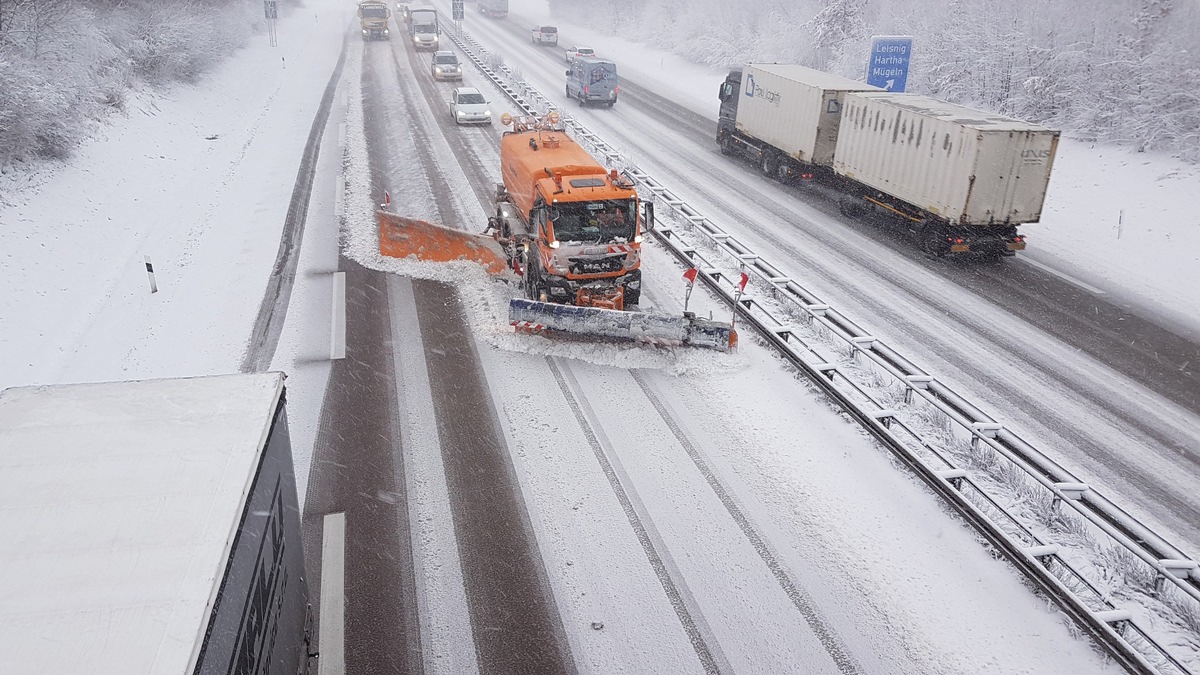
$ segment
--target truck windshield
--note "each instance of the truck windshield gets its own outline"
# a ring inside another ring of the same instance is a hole
[[[434,32],[436,25],[436,12],[429,10],[417,10],[410,12],[410,21],[415,32]]]
[[[634,236],[636,221],[636,200],[628,199],[604,200],[588,202],[558,203],[550,212],[555,238],[568,243],[602,243],[629,242]]]
[[[369,19],[387,19],[387,9],[381,6],[372,6],[370,7],[361,7],[359,11],[362,18]]]

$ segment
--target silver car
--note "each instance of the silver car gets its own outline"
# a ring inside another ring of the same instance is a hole
[[[462,80],[462,68],[456,56],[452,51],[440,50],[434,53],[431,65],[431,71],[435,80]]]

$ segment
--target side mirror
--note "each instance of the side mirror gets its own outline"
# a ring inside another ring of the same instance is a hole
[[[654,215],[654,202],[644,202],[644,223],[647,230],[651,231],[655,228]]]

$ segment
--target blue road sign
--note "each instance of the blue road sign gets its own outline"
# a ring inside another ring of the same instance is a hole
[[[867,84],[895,92],[905,92],[913,38],[908,36],[874,36],[872,40],[872,44],[867,72]]]

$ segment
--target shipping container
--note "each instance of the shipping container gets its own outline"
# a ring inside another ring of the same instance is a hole
[[[0,566],[0,649],[4,672],[59,674],[74,673],[149,674],[304,673],[308,660],[309,610],[282,374],[268,373],[162,380],[13,388],[0,392]]]
[[[874,188],[935,217],[959,226],[1012,225],[1039,221],[1059,138],[1059,131],[999,115],[982,112],[916,95],[858,92],[846,96],[833,171],[860,184]]]
[[[786,178],[778,169],[795,165],[790,161],[827,168],[832,163],[837,142],[843,99],[847,92],[880,91],[867,84],[797,65],[773,64],[749,64],[740,71],[740,87],[733,80],[736,76],[731,73],[730,87],[723,92],[722,118],[732,118],[733,128],[725,143],[747,151],[751,158],[766,161],[779,177]]]

